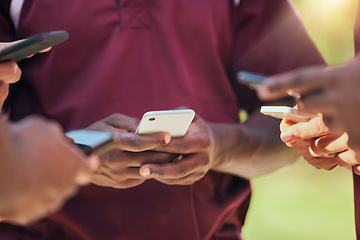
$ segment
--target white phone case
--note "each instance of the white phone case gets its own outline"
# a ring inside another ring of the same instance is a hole
[[[262,106],[260,112],[266,115],[281,119],[287,119],[292,121],[297,122],[307,121],[317,116],[313,114],[302,112],[297,109],[285,106]]]
[[[148,134],[160,132],[165,132],[169,133],[173,137],[179,137],[184,136],[188,129],[196,113],[191,109],[182,109],[180,110],[173,110],[155,111],[151,111],[144,114],[138,127],[136,131],[137,134]]]

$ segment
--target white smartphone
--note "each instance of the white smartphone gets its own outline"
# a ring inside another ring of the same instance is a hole
[[[76,130],[68,132],[65,135],[73,140],[75,144],[87,154],[89,154],[93,152],[99,148],[113,141],[114,139],[114,133],[113,133],[109,131],[102,131],[88,130],[82,129],[80,130]]]
[[[150,134],[160,132],[165,132],[169,133],[173,137],[179,137],[184,136],[188,129],[195,115],[194,110],[190,109],[181,109],[179,110],[172,110],[154,111],[146,112],[143,116],[140,122],[136,131],[137,134]]]
[[[290,120],[294,122],[298,122],[307,121],[317,116],[318,115],[302,112],[297,109],[292,108],[287,106],[262,106],[260,112],[266,115],[281,119],[286,119]]]

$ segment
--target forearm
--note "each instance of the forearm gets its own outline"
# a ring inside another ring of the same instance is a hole
[[[214,165],[213,170],[236,175],[246,178],[251,178],[263,175],[274,171],[283,166],[293,163],[298,157],[295,149],[289,148],[280,141],[279,120],[267,117],[257,112],[251,116],[244,124],[212,124],[211,126],[215,141],[213,159]]]

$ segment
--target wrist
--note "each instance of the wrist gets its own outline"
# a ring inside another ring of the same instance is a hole
[[[225,168],[225,169],[229,168],[226,166],[231,166],[234,158],[240,158],[241,153],[241,149],[244,145],[239,143],[245,138],[244,133],[240,124],[221,124],[213,123],[209,124],[211,145],[210,146],[210,159],[212,163],[211,169],[215,170],[220,171]]]

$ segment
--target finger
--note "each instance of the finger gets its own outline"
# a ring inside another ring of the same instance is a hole
[[[96,171],[97,171],[100,165],[100,161],[97,155],[91,155],[85,160],[79,160],[81,161],[81,165],[79,170],[76,176],[75,182],[80,186],[89,184],[90,183],[92,174]]]
[[[333,169],[338,165],[337,162],[336,157],[334,158],[328,158],[315,157],[311,158],[304,158],[309,164],[317,168],[322,169],[329,171]]]
[[[314,118],[309,121],[305,122],[301,122],[293,125],[289,127],[286,131],[281,133],[281,136],[284,142],[288,143],[289,142],[299,141],[300,140],[307,139],[324,136],[330,133],[330,131],[323,121],[322,120],[320,116]]]
[[[107,176],[103,174],[95,174],[92,179],[92,183],[97,184],[95,185],[106,187],[110,187],[108,186],[118,189],[124,189],[136,186],[144,182],[144,179],[124,179],[123,181],[117,182],[113,180]]]
[[[203,151],[209,148],[211,143],[209,136],[209,132],[208,127],[205,122],[203,122],[201,118],[196,115],[194,119],[192,124],[191,124],[187,133],[184,137],[173,138],[169,144],[165,145],[160,148],[154,150],[171,153],[188,154],[196,152]],[[199,121],[201,123],[196,123]]]
[[[110,126],[116,129],[120,129],[124,130],[128,132],[135,132],[139,123],[139,119],[131,117],[125,116],[126,115],[116,113],[105,119],[104,122],[105,123]]]
[[[283,119],[280,124],[280,131],[283,132],[284,132],[291,126],[298,123],[298,122],[296,123],[290,120],[284,119]]]
[[[135,132],[139,122],[139,119],[134,118],[121,114],[117,113],[95,123],[88,127],[88,129],[97,130],[107,130],[116,131]]]
[[[2,81],[0,81],[0,100],[2,104],[6,99],[8,95],[9,91],[9,84],[7,84]]]
[[[316,66],[314,67],[310,67],[304,68],[272,77],[268,78],[264,83],[260,85],[257,91],[259,97],[263,100],[272,100],[277,99],[288,96],[288,90],[294,90],[301,93],[314,90],[323,86],[324,82],[326,81],[329,76],[323,72],[324,66]]]
[[[311,146],[315,140],[300,140],[296,146],[296,151],[297,151],[299,155],[303,156],[305,159],[309,159],[317,157],[320,157],[320,155],[315,152],[311,147]]]
[[[154,178],[158,181],[168,185],[191,185],[195,182],[201,179],[204,175],[197,172],[190,174],[189,175],[182,178],[176,179],[162,179]]]
[[[50,51],[52,48],[53,47],[49,47],[47,48],[42,50],[38,53],[42,53]]]
[[[146,177],[161,179],[177,179],[182,178],[191,174],[196,171],[205,169],[207,165],[202,159],[195,157],[188,157],[176,162],[158,165],[152,164],[146,164],[142,166],[139,171],[141,176]]]
[[[311,153],[310,141],[300,141],[296,149],[299,154],[300,155],[310,164],[315,167],[327,170],[331,170],[337,166],[338,165],[342,166],[339,164],[341,160],[338,154],[337,154],[322,156],[316,153]]]
[[[337,162],[336,157],[338,156],[329,157],[331,158],[319,156],[312,156],[315,155],[311,153],[310,146],[310,141],[300,141],[296,149],[299,154],[300,155],[311,165],[317,168],[325,169],[326,170],[330,170],[336,167],[337,166]]]
[[[101,175],[105,176],[115,182],[121,183],[122,182],[129,179],[143,179],[143,178],[139,173],[139,167],[130,167],[126,168],[117,169],[105,168],[101,168],[97,171],[95,175]]]
[[[348,135],[345,133],[340,136],[338,135],[329,135],[319,138],[312,142],[311,147],[314,152],[320,155],[324,155],[333,154],[339,153],[349,149],[349,148],[347,144],[348,140]]]
[[[338,159],[338,165],[343,167],[352,166],[360,164],[360,163],[357,157],[356,158],[356,153],[354,150],[350,149],[342,152],[337,155]]]
[[[3,62],[5,63],[0,63],[0,80],[7,84],[15,83],[16,82],[20,79],[21,75],[21,71],[17,64],[14,62]]]
[[[124,151],[136,152],[140,152],[154,149],[163,146],[167,144],[171,141],[171,136],[166,133],[157,133],[153,134],[141,135],[136,134],[127,132],[116,132],[114,135],[114,139],[112,143],[104,146],[97,150],[97,154],[105,154],[106,152],[116,148],[120,149]]]
[[[101,163],[102,166],[107,168],[114,169],[118,169],[128,167],[139,167],[144,164],[149,163],[154,163],[158,164],[172,162],[177,156],[177,154],[173,154],[154,152],[149,151],[141,152],[125,152],[120,149],[112,149],[104,154],[100,155]]]
[[[301,97],[298,102],[298,106],[300,110],[306,112],[316,114],[320,113],[328,115],[331,114],[333,115],[336,111],[335,107],[336,97],[332,90],[328,90],[321,89],[318,91],[310,92],[303,95]]]
[[[173,138],[171,142],[167,145],[160,148],[154,149],[156,150],[169,153],[189,154],[192,153],[202,151],[210,147],[210,140],[207,135],[202,136],[198,135],[196,136],[194,135],[190,136],[191,135],[181,138]]]

